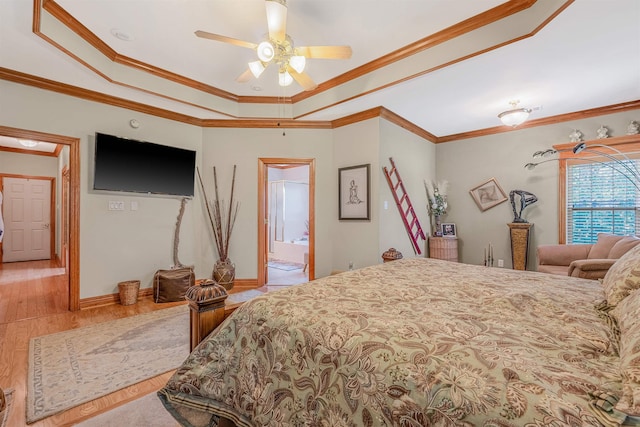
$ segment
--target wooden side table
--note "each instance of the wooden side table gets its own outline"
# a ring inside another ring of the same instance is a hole
[[[455,237],[429,237],[429,257],[432,258],[445,260],[454,262],[458,262],[458,239]]]

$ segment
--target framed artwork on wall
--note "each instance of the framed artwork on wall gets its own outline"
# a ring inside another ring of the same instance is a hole
[[[457,235],[456,225],[453,223],[442,223],[441,226],[441,232],[443,237],[456,237]]]
[[[508,200],[506,194],[495,178],[492,178],[487,181],[477,186],[470,190],[470,194],[482,212]]]
[[[338,168],[339,180],[339,188],[338,192],[339,198],[339,220],[370,220],[370,164],[360,165],[342,168]]]

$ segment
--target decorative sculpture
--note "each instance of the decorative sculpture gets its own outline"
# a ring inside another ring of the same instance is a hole
[[[582,133],[578,130],[576,129],[575,128],[569,136],[571,142],[581,142],[582,140]]]
[[[639,134],[640,132],[640,125],[635,121],[631,121],[627,129],[627,135],[632,135]]]
[[[525,208],[530,205],[534,203],[538,200],[536,196],[532,193],[522,190],[512,190],[509,194],[510,201],[511,203],[514,216],[513,223],[528,223],[528,221],[522,218],[522,213]],[[515,198],[516,194],[519,198],[520,209],[518,212],[516,208]]]
[[[597,139],[605,139],[609,137],[608,132],[609,131],[603,124],[597,131]]]
[[[175,268],[189,267],[193,269],[193,266],[186,266],[182,264],[179,260],[178,255],[179,241],[180,229],[183,216],[186,204],[190,198],[184,197],[181,200],[181,204],[179,212],[177,219],[176,226],[174,234],[173,259],[174,264]]]

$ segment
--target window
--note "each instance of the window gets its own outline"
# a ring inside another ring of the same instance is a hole
[[[640,197],[638,189],[625,175],[629,175],[625,168],[640,167],[639,160],[625,160],[623,164],[611,161],[601,163],[585,162],[575,163],[567,162],[566,175],[567,188],[566,219],[567,243],[592,243],[596,241],[598,233],[604,232],[622,235],[635,235],[637,230],[640,232]]]

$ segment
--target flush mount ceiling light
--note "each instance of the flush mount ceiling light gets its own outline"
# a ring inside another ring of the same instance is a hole
[[[315,46],[295,47],[290,36],[286,34],[286,27],[287,9],[286,0],[265,0],[268,34],[262,42],[258,43],[249,42],[204,31],[196,31],[194,35],[201,37],[255,50],[259,61],[249,62],[247,70],[235,80],[240,83],[248,82],[252,77],[258,78],[271,63],[278,65],[278,82],[280,86],[289,86],[294,80],[306,91],[315,89],[317,85],[305,71],[306,58],[325,59],[349,59],[353,53],[349,46]]]
[[[517,105],[520,102],[516,100],[510,102],[512,109],[503,112],[498,115],[503,124],[508,126],[515,127],[525,122],[532,110],[527,108],[518,108]]]
[[[18,141],[21,145],[25,147],[30,148],[36,147],[39,143],[37,141],[20,139]]]

